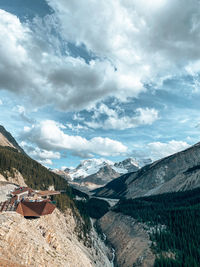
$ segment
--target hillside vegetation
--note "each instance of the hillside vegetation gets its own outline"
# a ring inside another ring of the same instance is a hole
[[[199,247],[200,241],[200,188],[194,190],[182,192],[172,193],[134,199],[120,200],[119,204],[114,209],[114,211],[123,213],[132,217],[139,221],[147,224],[151,240],[152,240],[152,248],[157,257],[154,266],[196,267],[199,266],[200,258],[200,251]]]
[[[64,192],[59,195],[51,198],[55,201],[57,207],[64,212],[69,207],[73,212],[74,216],[77,220],[77,231],[80,237],[85,239],[91,228],[91,226],[88,212],[83,213],[79,206],[73,201],[76,196],[87,198],[88,196],[84,193],[70,187],[67,181],[58,175],[51,172],[40,164],[34,160],[29,157],[24,153],[19,152],[18,150],[10,147],[4,147],[0,146],[0,172],[6,179],[7,171],[9,171],[9,174],[14,175],[14,170],[17,169],[22,175],[25,181],[28,186],[34,189],[46,190],[53,185],[55,189]]]
[[[38,189],[43,190],[48,189],[49,185],[54,185],[55,189],[58,190],[65,190],[70,194],[72,193],[68,184],[64,179],[57,175],[53,173],[52,173],[40,164],[26,155],[21,153],[16,149],[8,147],[0,147],[0,172],[2,175],[6,175],[6,171],[9,171],[12,175],[13,168],[17,169],[22,175],[27,185],[34,189]]]

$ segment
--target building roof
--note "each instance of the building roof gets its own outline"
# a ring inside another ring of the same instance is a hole
[[[54,211],[55,207],[54,205],[46,201],[36,202],[25,201],[21,201],[18,205],[16,212],[17,212],[22,215],[26,217],[39,217],[45,215],[50,214]]]
[[[10,193],[15,196],[16,195],[18,195],[22,193],[26,192],[30,193],[34,191],[30,188],[26,187],[21,187],[16,190]]]
[[[57,195],[61,193],[58,191],[51,191],[47,190],[45,191],[40,191],[39,190],[38,195],[43,196]]]

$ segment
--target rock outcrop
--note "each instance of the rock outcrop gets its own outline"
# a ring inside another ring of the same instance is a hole
[[[70,211],[63,214],[56,209],[51,215],[47,215],[37,219],[28,220],[14,212],[5,212],[0,214],[0,222],[1,226],[0,231],[0,259],[13,263],[13,266],[18,266],[19,263],[24,266],[47,267],[55,266],[74,267],[88,267],[97,266],[101,267],[103,266],[108,267],[112,266],[105,253],[104,245],[97,237],[94,231],[92,231],[92,243],[90,248],[83,245],[83,242],[79,241],[75,232],[76,223]]]
[[[0,146],[6,146],[17,149],[19,152],[24,153],[26,153],[23,150],[16,141],[13,137],[4,127],[0,125]]]
[[[16,147],[10,142],[8,140],[1,132],[0,134],[0,145],[3,146],[8,146],[14,148]]]
[[[3,202],[7,200],[8,198],[8,196],[14,189],[15,191],[16,185],[9,183],[8,182],[3,180],[3,179],[0,179],[0,202]],[[1,178],[1,174],[0,177]]]
[[[3,179],[4,178],[4,180],[10,183],[12,183],[22,187],[27,187],[27,184],[26,184],[22,175],[19,171],[14,168],[12,169],[12,173],[8,171],[5,171],[5,172],[4,176],[2,174],[0,179]]]
[[[155,257],[152,252],[150,248],[151,242],[149,239],[149,235],[145,229],[145,225],[138,223],[132,218],[128,216],[123,215],[119,213],[115,213],[110,211],[100,219],[99,223],[100,227],[105,234],[109,242],[111,243],[115,250],[115,267],[129,267],[135,266],[150,267],[154,265]]]

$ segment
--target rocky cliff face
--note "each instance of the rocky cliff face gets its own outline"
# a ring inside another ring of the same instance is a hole
[[[60,212],[56,209],[51,215],[44,216],[38,219],[30,219],[28,220],[18,214],[5,212],[0,215],[0,222],[1,226],[0,231],[0,261],[6,260],[16,266],[19,262],[22,266],[49,267],[53,266],[86,267],[98,266],[100,267],[104,266],[108,267],[112,266],[106,255],[104,244],[98,239],[94,231],[91,234],[92,243],[90,248],[84,246],[83,243],[78,241],[75,231],[76,223],[70,211],[66,212],[65,215]]]
[[[0,126],[0,146],[1,150],[0,157],[0,202],[7,200],[9,193],[15,188],[16,184],[23,186],[33,186],[38,188],[58,190],[64,190],[68,196],[71,209],[69,209],[63,214],[57,208],[52,214],[36,219],[28,220],[15,212],[6,212],[0,213],[0,266],[32,266],[49,267],[53,266],[88,267],[94,266],[101,267],[103,266],[108,267],[113,266],[106,255],[110,255],[109,250],[99,238],[93,228],[88,235],[84,229],[84,223],[71,196],[71,190],[67,182],[61,177],[50,172],[25,154],[11,135],[4,128]]]
[[[9,183],[15,184],[19,186],[26,187],[27,187],[27,184],[26,184],[22,175],[19,171],[14,168],[12,168],[12,174],[10,171],[6,171],[5,170],[4,175],[0,174],[0,181],[7,181]]]
[[[175,154],[153,163],[142,168],[134,173],[127,174],[116,179],[101,189],[98,189],[97,195],[100,196],[114,197],[119,198],[121,197],[132,198],[167,192],[186,190],[192,189],[196,188],[200,186],[200,143],[199,143],[184,151]]]
[[[10,142],[8,140],[0,131],[0,145],[3,146],[8,146],[14,148],[15,148],[13,144]]]
[[[0,146],[6,146],[11,147],[16,149],[20,152],[25,153],[23,150],[18,144],[11,134],[7,131],[6,130],[3,126],[0,125]]]
[[[145,225],[138,223],[132,218],[128,216],[125,216],[121,214],[112,212],[109,212],[100,219],[99,224],[102,230],[106,234],[107,238],[112,245],[115,249],[115,267],[126,267],[135,266],[150,267],[154,265],[155,257],[152,252],[150,248],[151,242],[149,239],[149,235],[145,229]]]

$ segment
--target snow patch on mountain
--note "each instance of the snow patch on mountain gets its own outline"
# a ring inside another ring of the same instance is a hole
[[[69,181],[69,183],[80,190],[89,190],[97,188],[105,185],[109,182],[118,177],[124,174],[132,172],[136,172],[139,168],[147,164],[151,163],[151,159],[139,160],[139,161],[134,158],[128,158],[124,160],[119,162],[115,162],[102,158],[98,159],[94,158],[92,159],[82,160],[76,168],[72,167],[64,167],[60,170],[56,169],[52,170],[51,171],[61,176],[65,179]]]
[[[96,158],[92,159],[82,160],[80,163],[76,168],[68,167],[63,170],[65,173],[69,175],[72,181],[78,179],[83,179],[98,172],[103,168],[107,166],[111,167],[114,171],[120,174],[125,174],[125,173],[137,171],[139,168],[147,164],[151,163],[151,159],[139,160],[139,161],[134,158],[128,158],[120,162],[115,163],[110,160],[108,160],[103,158],[95,159]]]
[[[71,169],[67,168],[65,170],[70,176],[72,180],[76,179],[77,178],[85,178],[90,175],[97,173],[101,168],[106,166],[107,165],[113,166],[114,164],[112,161],[108,160],[101,158],[103,159],[94,159],[82,160],[80,164],[75,168],[74,169],[70,168]]]

